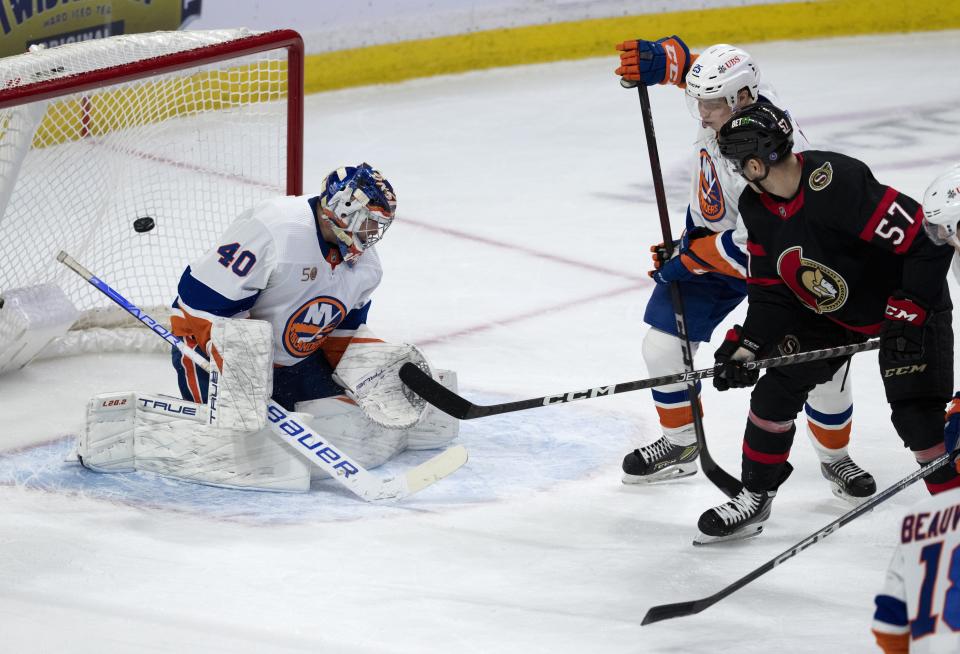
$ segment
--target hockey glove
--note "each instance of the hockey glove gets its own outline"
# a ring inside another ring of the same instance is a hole
[[[639,81],[648,86],[659,84],[673,84],[683,88],[685,76],[690,67],[691,59],[689,49],[680,38],[674,35],[654,41],[638,40],[625,41],[616,46],[620,53],[621,64],[615,71],[621,78],[621,85],[630,88],[635,87]]]
[[[918,301],[909,297],[901,291],[897,291],[889,298],[885,312],[885,320],[880,332],[881,344],[881,354],[890,361],[896,363],[904,363],[915,362],[922,358],[924,351],[923,342],[928,313],[927,309]]]
[[[675,281],[684,281],[715,270],[698,256],[694,244],[696,240],[716,233],[706,228],[698,227],[684,232],[680,241],[674,243],[673,258],[667,259],[667,253],[663,243],[651,247],[654,270],[647,273],[657,284],[668,284]]]
[[[714,373],[713,382],[715,388],[720,391],[724,391],[730,388],[742,388],[755,385],[759,379],[760,369],[747,369],[741,364],[754,361],[760,348],[760,344],[743,336],[741,325],[736,325],[727,332],[724,343],[719,347],[714,356],[716,364],[722,366]]]

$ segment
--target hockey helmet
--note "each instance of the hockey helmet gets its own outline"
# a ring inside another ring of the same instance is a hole
[[[396,197],[392,186],[381,173],[365,162],[355,167],[341,167],[330,173],[321,184],[320,200],[321,218],[335,233],[343,260],[351,266],[359,259],[363,252],[381,239],[394,218],[396,209]]]
[[[775,164],[789,155],[793,147],[793,128],[789,115],[783,110],[769,103],[763,102],[750,105],[734,113],[723,126],[718,134],[718,142],[721,154],[732,163],[738,172],[742,170],[743,165],[747,160],[755,158],[768,165]]]
[[[738,97],[740,90],[746,88],[752,96],[751,103],[759,98],[759,71],[751,56],[744,50],[728,44],[717,44],[708,48],[698,56],[685,77],[687,106],[692,116],[697,119],[701,119],[700,108],[701,104],[706,107],[723,103],[732,111],[738,107]]]
[[[960,163],[948,169],[936,178],[927,188],[923,196],[924,228],[929,238],[938,245],[949,243],[960,249],[960,238],[957,234],[957,226],[960,219]]]

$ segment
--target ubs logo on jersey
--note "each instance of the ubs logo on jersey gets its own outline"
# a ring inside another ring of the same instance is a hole
[[[848,286],[844,278],[830,268],[820,263],[802,256],[802,248],[798,246],[787,250],[780,255],[777,264],[778,273],[787,285],[802,302],[818,313],[828,313],[840,309],[844,304],[848,296]]]
[[[283,333],[283,344],[286,351],[294,357],[304,358],[318,350],[328,334],[334,330],[347,314],[345,306],[338,299],[328,296],[321,296],[310,300],[294,312],[287,321]]]
[[[831,183],[833,174],[832,166],[830,162],[827,162],[812,172],[809,177],[809,186],[814,191],[819,191],[824,189]]]
[[[708,222],[717,222],[725,217],[725,204],[722,191],[713,161],[706,149],[700,149],[700,169],[698,195],[701,214]]]

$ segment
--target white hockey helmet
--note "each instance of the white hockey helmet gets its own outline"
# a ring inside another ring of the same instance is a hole
[[[960,164],[955,164],[937,177],[927,188],[923,198],[924,228],[929,238],[938,245],[949,243],[960,250],[960,239],[957,234],[957,226],[960,219]]]
[[[694,118],[700,119],[699,104],[714,101],[725,100],[731,111],[738,108],[738,94],[741,89],[747,88],[754,102],[759,98],[759,71],[751,56],[745,51],[735,46],[727,44],[718,44],[709,47],[698,56],[685,77],[687,106]]]

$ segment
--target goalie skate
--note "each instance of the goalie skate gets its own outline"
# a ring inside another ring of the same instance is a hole
[[[696,459],[700,451],[696,444],[682,446],[674,444],[663,435],[659,440],[637,449],[625,456],[622,466],[624,484],[654,483],[691,476],[697,472]]]
[[[861,468],[847,455],[831,463],[821,463],[821,473],[830,483],[834,495],[856,506],[860,504],[876,492],[876,483],[872,475]]]
[[[727,541],[745,539],[759,535],[763,528],[762,523],[768,519],[771,513],[772,501],[777,491],[752,492],[744,488],[738,495],[726,502],[703,513],[698,522],[700,533],[693,541],[693,545],[704,545]]]

